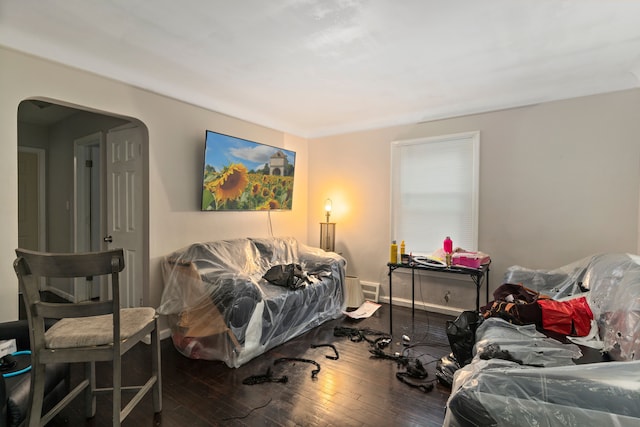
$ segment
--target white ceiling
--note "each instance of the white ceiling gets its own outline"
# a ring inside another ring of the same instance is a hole
[[[398,124],[403,124],[636,87],[640,87],[640,0],[199,0],[0,0],[0,44],[5,46],[86,70],[216,111],[305,137],[312,137]]]

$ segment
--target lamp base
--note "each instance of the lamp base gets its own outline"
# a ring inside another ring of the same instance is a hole
[[[336,223],[324,222],[326,223],[320,223],[320,248],[328,252],[335,252],[335,229]]]

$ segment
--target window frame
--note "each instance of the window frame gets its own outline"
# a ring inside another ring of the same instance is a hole
[[[398,230],[401,228],[398,223],[400,215],[401,203],[400,195],[402,186],[401,177],[397,171],[407,166],[401,163],[402,154],[400,150],[404,147],[415,145],[420,145],[438,143],[445,143],[449,141],[466,142],[471,146],[465,145],[465,149],[471,149],[471,176],[472,186],[468,200],[470,204],[471,242],[456,243],[454,238],[454,247],[462,245],[465,250],[478,251],[479,206],[480,152],[480,130],[460,133],[393,141],[390,148],[391,154],[391,170],[390,227],[391,240],[396,240],[398,244],[402,240],[409,241],[408,236],[400,236]],[[428,254],[441,247],[442,241],[436,242],[424,243],[413,249],[413,253]],[[451,232],[441,229],[442,239]],[[434,247],[419,247],[424,245]]]

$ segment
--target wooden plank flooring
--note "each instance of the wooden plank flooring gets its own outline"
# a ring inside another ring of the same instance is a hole
[[[411,380],[418,383],[436,383],[434,388],[429,394],[400,382],[395,376],[400,370],[395,361],[371,357],[368,342],[352,342],[346,337],[334,337],[334,327],[339,326],[361,329],[367,328],[388,332],[388,305],[384,304],[371,318],[355,321],[345,318],[329,322],[258,357],[237,369],[229,368],[221,362],[188,359],[177,352],[169,339],[162,341],[163,412],[154,416],[150,396],[145,397],[124,422],[123,426],[178,426],[199,427],[224,425],[235,426],[441,426],[449,390],[435,381],[435,362],[450,351],[445,331],[445,322],[453,317],[417,310],[413,320],[410,309],[401,307],[393,308],[394,340],[385,350],[389,355],[399,351],[422,362],[429,374],[426,380]],[[51,422],[50,426],[109,426],[111,399],[107,395],[98,397],[97,414],[93,419],[85,419],[81,398],[77,399]],[[132,384],[149,371],[149,347],[141,343],[125,356],[123,383]],[[265,373],[270,366],[274,376],[286,375],[289,382],[243,385],[242,380],[250,376]],[[322,367],[315,380],[310,377],[314,365],[298,362],[273,365],[273,361],[281,357],[294,357],[316,360]],[[100,364],[96,370],[99,384],[110,380],[110,364]],[[325,355],[334,353],[329,347],[312,349],[310,344],[333,343],[341,356],[336,360],[326,359]],[[411,338],[411,346],[404,346],[401,338],[404,333]],[[78,374],[79,366],[72,369],[72,383]]]

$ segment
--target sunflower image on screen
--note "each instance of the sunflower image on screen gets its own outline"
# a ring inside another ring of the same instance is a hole
[[[202,210],[291,210],[292,203],[295,163],[295,152],[213,132],[208,130],[206,134],[205,156],[202,186]]]

